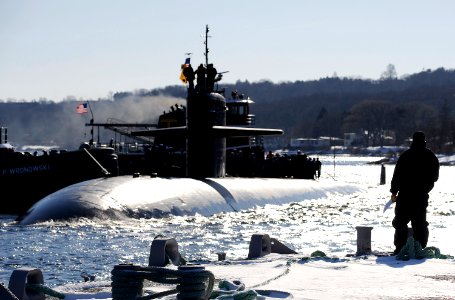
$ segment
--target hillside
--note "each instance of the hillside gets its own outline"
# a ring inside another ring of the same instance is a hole
[[[401,78],[386,78],[376,81],[360,79],[334,77],[311,81],[301,81],[280,83],[239,81],[234,84],[220,84],[220,88],[225,88],[227,97],[233,89],[249,96],[255,101],[251,111],[256,115],[256,126],[260,127],[283,128],[287,134],[279,140],[284,146],[293,137],[342,136],[344,132],[370,132],[373,143],[381,144],[381,133],[387,130],[396,131],[397,141],[402,141],[417,129],[426,131],[433,148],[442,151],[452,147],[455,134],[453,106],[455,91],[455,70],[427,70]],[[0,125],[9,128],[9,140],[15,145],[40,144],[52,144],[67,148],[77,147],[82,141],[88,141],[91,128],[83,126],[90,121],[90,114],[79,115],[75,113],[75,108],[82,100],[65,100],[61,102],[42,100],[25,103],[0,101]],[[156,122],[158,115],[176,103],[184,104],[185,90],[184,86],[170,86],[163,89],[140,90],[115,93],[111,99],[90,100],[96,122],[105,122],[109,118],[115,118],[127,122]],[[111,135],[103,131],[99,133],[103,141],[109,140]]]

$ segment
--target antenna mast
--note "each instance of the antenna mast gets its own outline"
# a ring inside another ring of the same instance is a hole
[[[206,66],[208,66],[208,54],[209,50],[208,45],[208,40],[209,34],[208,36],[209,30],[209,29],[208,25],[206,25],[205,42],[204,41],[205,47],[205,55],[204,53],[206,60]]]

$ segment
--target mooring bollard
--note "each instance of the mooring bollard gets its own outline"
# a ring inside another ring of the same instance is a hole
[[[45,300],[45,294],[41,292],[28,291],[26,288],[26,284],[44,284],[43,274],[40,269],[30,268],[25,267],[14,270],[10,278],[8,289],[20,300]]]
[[[362,255],[369,254],[372,252],[371,247],[371,232],[373,228],[373,227],[358,226],[356,227],[357,233],[357,249],[356,256]]]
[[[226,253],[224,252],[219,252],[218,254],[217,252],[218,260],[218,261],[222,261],[226,260]]]
[[[248,259],[257,258],[267,255],[271,253],[271,240],[268,234],[253,234],[250,241]]]
[[[128,300],[143,296],[143,279],[140,277],[133,274],[141,268],[139,266],[130,264],[121,264],[115,266],[111,273],[112,277],[111,287],[112,297],[113,300]],[[131,274],[128,274],[128,271],[131,271]]]
[[[207,278],[205,275],[205,267],[197,265],[186,265],[178,267],[178,271],[181,271],[179,281],[179,283],[176,288],[178,290],[177,299],[209,299],[205,296],[211,296],[206,294],[206,284]]]
[[[380,185],[385,185],[386,183],[386,172],[384,164],[381,164],[381,170],[380,181]]]
[[[119,300],[146,299],[154,299],[175,294],[177,294],[175,299],[208,300],[213,290],[215,278],[212,272],[205,270],[205,267],[198,265],[189,265],[179,266],[178,270],[159,267],[142,267],[130,264],[115,265],[111,272],[112,276],[112,280],[111,284],[112,290],[112,300]],[[144,295],[144,282],[145,280],[161,284],[167,284],[178,285],[174,289],[158,292],[151,295]]]
[[[154,239],[151,246],[149,260],[149,266],[153,266],[162,267],[166,266],[170,261],[173,265],[178,266],[181,262],[181,258],[180,254],[178,250],[178,244],[174,238],[168,238],[160,237]]]

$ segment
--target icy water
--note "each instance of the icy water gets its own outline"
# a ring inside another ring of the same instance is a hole
[[[24,266],[39,268],[43,271],[46,284],[52,286],[80,282],[82,272],[96,275],[97,280],[109,280],[112,267],[120,263],[133,263],[145,266],[148,262],[149,250],[154,237],[159,234],[177,239],[181,253],[187,260],[194,261],[217,260],[217,252],[225,252],[228,259],[239,259],[247,257],[249,241],[253,233],[266,233],[291,247],[304,257],[316,250],[324,251],[329,256],[343,257],[347,254],[356,252],[356,226],[372,226],[372,249],[376,251],[392,251],[393,247],[392,208],[383,214],[383,207],[390,195],[389,186],[394,166],[386,166],[387,185],[379,185],[381,166],[365,164],[380,158],[342,157],[337,156],[334,163],[333,157],[320,157],[323,164],[321,181],[344,181],[360,185],[364,191],[354,194],[341,196],[334,193],[325,198],[315,199],[279,206],[268,206],[242,212],[219,214],[209,217],[194,216],[157,219],[129,219],[111,222],[83,219],[76,222],[48,222],[30,226],[18,226],[13,223],[14,216],[0,216],[0,282],[7,283],[13,269]],[[442,253],[455,255],[455,242],[452,238],[455,227],[455,167],[442,167],[440,173],[440,178],[430,196],[430,205],[428,209],[428,220],[430,224],[430,239],[428,245],[439,247]]]

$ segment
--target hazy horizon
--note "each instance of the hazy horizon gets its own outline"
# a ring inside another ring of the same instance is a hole
[[[455,9],[455,2],[449,0],[433,1],[398,1],[363,2],[351,0],[345,1],[305,1],[293,0],[282,2],[269,1],[245,2],[234,0],[224,4],[203,0],[190,4],[172,0],[164,2],[139,0],[134,2],[88,1],[28,0],[14,1],[0,0],[0,100],[37,100],[44,98],[54,101],[60,101],[66,98],[83,99],[105,98],[114,92],[157,88],[179,84],[180,65],[184,62],[186,52],[191,52],[193,66],[204,61],[203,36],[206,24],[210,26],[209,59],[219,71],[225,71],[223,83],[234,83],[238,80],[255,82],[267,79],[275,83],[317,79],[334,76],[377,80],[390,64],[395,65],[398,77],[428,69],[455,68],[455,42],[450,37],[455,24],[452,13]]]

